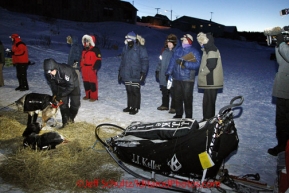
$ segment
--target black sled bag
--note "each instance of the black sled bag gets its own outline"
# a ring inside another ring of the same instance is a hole
[[[199,158],[199,154],[206,151],[211,152],[210,155],[215,164],[214,166],[208,169],[206,177],[215,177],[222,163],[223,159],[236,149],[238,141],[234,140],[235,135],[229,136],[232,140],[234,144],[226,144],[226,142],[222,142],[221,138],[215,139],[215,131],[214,124],[207,124],[200,129],[197,120],[189,119],[178,119],[174,120],[151,123],[133,122],[130,126],[126,128],[123,134],[110,139],[109,143],[113,148],[114,152],[122,161],[148,171],[152,171],[167,175],[172,174],[177,174],[187,176],[192,176],[201,178],[203,171]],[[221,146],[223,147],[224,151],[219,156],[218,151]],[[212,147],[215,142],[219,147]],[[222,137],[226,135],[225,134],[220,136]]]

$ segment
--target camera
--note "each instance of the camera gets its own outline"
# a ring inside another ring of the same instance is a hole
[[[289,26],[284,26],[283,28],[277,27],[275,27],[271,29],[264,30],[264,35],[268,37],[267,38],[266,41],[268,46],[272,46],[271,45],[275,46],[277,42],[277,35],[280,35],[281,34],[283,39],[285,43],[289,42]]]

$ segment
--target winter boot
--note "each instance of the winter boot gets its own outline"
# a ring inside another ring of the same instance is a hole
[[[70,112],[70,117],[69,121],[70,123],[74,123],[74,120],[78,112],[78,110],[76,109],[72,109],[71,107]]]
[[[269,154],[273,156],[276,156],[281,152],[285,151],[285,148],[281,146],[277,146],[279,145],[276,146],[272,148],[269,148],[268,151]]]
[[[127,108],[123,109],[123,112],[130,112],[132,109],[132,107],[125,107]]]
[[[67,108],[63,109],[60,109],[62,117],[62,124],[63,122],[62,128],[66,127],[69,123],[70,117],[70,113],[69,109],[65,109]]]
[[[30,90],[29,89],[27,79],[23,77],[21,80],[21,84],[19,85],[21,85],[19,90],[22,91]]]
[[[132,108],[129,113],[130,115],[134,115],[138,113],[138,109],[136,108]]]

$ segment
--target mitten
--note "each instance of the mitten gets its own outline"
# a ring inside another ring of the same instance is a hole
[[[168,81],[170,75],[166,75],[166,81]]]
[[[177,58],[176,63],[182,66],[184,62],[184,60],[182,59],[178,59]]]
[[[60,95],[56,95],[55,98],[56,101],[62,101],[62,97]]]
[[[94,63],[93,70],[95,70],[99,69],[100,64],[99,63],[96,63],[95,65]]]

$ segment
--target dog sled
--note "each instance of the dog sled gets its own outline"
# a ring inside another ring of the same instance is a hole
[[[126,129],[117,125],[106,123],[96,126],[95,131],[96,138],[104,147],[109,154],[122,169],[136,178],[140,180],[138,185],[149,186],[181,192],[200,192],[210,189],[222,190],[221,182],[216,179],[225,159],[238,148],[239,139],[233,118],[233,110],[242,104],[244,100],[242,96],[237,96],[232,99],[228,105],[220,109],[219,113],[207,121],[201,122],[191,119],[175,119],[150,123],[136,122],[132,122]],[[120,130],[120,134],[108,139],[101,139],[100,134],[102,129],[106,130],[110,128]],[[139,169],[144,172],[136,172],[134,168]],[[158,180],[156,176],[162,176]],[[171,180],[163,180],[165,179],[173,179]],[[142,175],[145,173],[149,175]],[[232,188],[230,188],[234,192]]]

